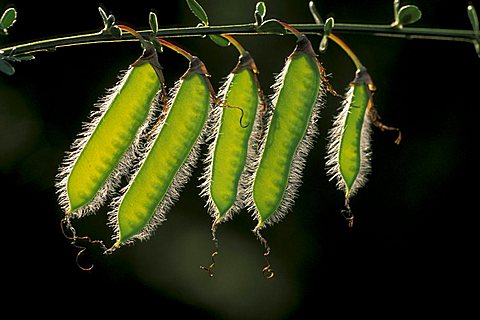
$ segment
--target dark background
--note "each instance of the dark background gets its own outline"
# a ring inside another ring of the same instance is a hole
[[[103,44],[60,49],[53,53],[38,54],[36,60],[15,65],[17,72],[12,78],[0,74],[0,146],[2,258],[3,291],[2,310],[14,307],[18,313],[81,315],[123,315],[127,312],[161,317],[167,315],[222,319],[280,319],[313,317],[329,319],[350,316],[381,318],[448,315],[460,319],[472,318],[478,304],[478,182],[478,129],[475,120],[479,103],[479,60],[472,45],[465,43],[395,39],[351,34],[341,34],[369,70],[377,87],[375,102],[384,122],[401,128],[404,138],[400,146],[394,145],[395,134],[373,130],[373,150],[372,171],[367,184],[350,202],[356,216],[354,228],[350,231],[340,213],[344,196],[325,175],[324,161],[327,133],[340,100],[329,95],[319,123],[319,138],[309,156],[300,193],[292,212],[280,223],[263,231],[272,249],[270,260],[276,274],[274,281],[263,280],[261,269],[264,264],[262,247],[251,232],[255,223],[245,210],[219,228],[220,249],[214,278],[210,279],[198,266],[208,264],[212,246],[209,229],[211,222],[197,188],[201,164],[164,223],[150,240],[127,247],[108,257],[93,246],[81,260],[83,265],[96,264],[92,271],[82,272],[75,263],[76,251],[60,233],[59,222],[62,216],[53,185],[59,164],[95,103],[116,81],[117,74],[137,58],[141,51],[137,43]],[[97,1],[78,1],[61,3],[1,0],[0,11],[10,4],[18,9],[18,20],[8,36],[0,38],[0,47],[8,44],[67,34],[98,30],[101,26]],[[197,22],[183,1],[138,1],[132,2],[106,1],[101,2],[119,21],[140,29],[147,27],[149,9],[156,9],[161,27],[194,26]],[[266,94],[270,94],[273,75],[281,70],[285,59],[295,46],[292,36],[237,37],[253,55],[261,72],[260,80]],[[337,23],[389,23],[392,18],[392,1],[343,1],[323,0],[315,3],[324,17],[335,16]],[[205,61],[215,88],[236,63],[237,54],[233,48],[219,48],[206,39],[181,39],[174,41]],[[412,1],[423,10],[423,18],[416,26],[471,29],[466,13],[467,1]],[[256,1],[251,0],[200,1],[208,13],[212,24],[251,23]],[[353,78],[354,66],[342,51],[332,43],[321,59],[332,78],[331,84],[341,93]],[[312,23],[307,1],[267,1],[267,17],[294,23]],[[75,223],[79,232],[109,241],[112,231],[106,225],[106,209]],[[183,58],[167,51],[160,56],[169,87],[188,67]],[[318,46],[319,37],[311,37],[314,46]]]

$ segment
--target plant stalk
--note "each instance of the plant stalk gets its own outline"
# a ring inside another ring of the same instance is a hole
[[[403,38],[408,39],[423,39],[468,42],[472,43],[478,41],[473,30],[447,29],[425,28],[405,27],[401,29],[393,28],[389,25],[353,24],[335,24],[335,33],[340,34],[345,33],[364,34],[374,36]],[[0,47],[0,52],[3,51],[3,55],[22,55],[45,51],[53,51],[58,48],[80,45],[132,41],[139,41],[132,34],[123,34],[120,39],[114,37],[101,31],[101,32],[72,35],[22,43]],[[254,24],[242,24],[238,25],[207,26],[195,27],[169,28],[161,29],[155,35],[161,38],[202,36],[210,34],[215,34],[219,35],[227,33],[231,35],[252,35],[273,34],[271,33],[261,33],[257,32]],[[300,32],[308,34],[315,34],[322,35],[324,26],[323,24],[290,24]],[[137,32],[144,37],[151,35],[151,30],[142,30]]]

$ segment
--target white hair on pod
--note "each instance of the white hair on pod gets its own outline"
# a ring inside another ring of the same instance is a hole
[[[199,179],[203,181],[199,186],[202,189],[200,195],[207,200],[206,206],[211,217],[215,219],[218,215],[218,210],[211,195],[210,183],[212,178],[213,163],[213,159],[221,125],[221,121],[223,112],[222,106],[214,106],[208,125],[206,142],[208,143],[208,152],[204,160],[205,167],[203,175]],[[260,95],[258,99],[257,111],[254,122],[247,149],[247,154],[245,166],[239,180],[237,191],[236,200],[230,209],[225,213],[220,222],[226,221],[232,218],[234,214],[240,211],[244,206],[247,193],[246,191],[249,187],[249,178],[252,173],[252,164],[255,160],[257,156],[256,149],[258,147],[259,135],[261,132],[261,113],[259,109],[262,103]],[[231,72],[226,78],[217,95],[217,99],[221,101],[225,101],[228,91],[231,87],[232,80],[235,74]]]
[[[122,72],[119,76],[119,80],[113,88],[107,90],[107,94],[95,104],[95,110],[89,115],[90,121],[82,123],[82,129],[78,136],[74,141],[59,168],[59,172],[56,177],[56,181],[55,186],[57,190],[59,204],[62,210],[66,213],[70,208],[67,187],[69,176],[73,169],[77,160],[80,156],[91,136],[99,124],[105,114],[127,80],[133,68],[131,67],[127,70]],[[127,174],[134,161],[142,139],[148,126],[149,122],[153,119],[159,108],[159,98],[162,90],[160,90],[153,99],[147,118],[138,131],[132,144],[123,155],[116,167],[111,173],[93,199],[86,205],[71,212],[71,216],[79,218],[97,211],[103,204],[108,197],[113,196],[120,183],[121,177]]]
[[[204,140],[206,126],[204,126],[201,133],[192,147],[190,151],[189,155],[177,172],[160,204],[156,208],[150,220],[140,233],[132,237],[123,243],[122,246],[131,244],[136,240],[144,241],[149,239],[153,234],[157,227],[163,223],[166,219],[166,214],[180,197],[180,193],[189,180],[193,170],[196,166],[197,160],[200,154],[200,147]],[[155,128],[154,132],[152,132],[146,144],[139,152],[141,160],[136,163],[133,170],[135,172],[131,177],[129,183],[121,190],[120,195],[116,196],[111,204],[112,210],[108,213],[109,219],[108,225],[115,231],[112,237],[116,243],[119,239],[118,209],[125,194],[133,182],[140,169],[147,157],[148,153],[152,148],[163,127],[174,102],[174,99],[183,83],[182,79],[176,81],[174,87],[169,90],[169,99],[167,111],[160,116],[162,117],[160,125]],[[210,107],[209,113],[213,109]]]
[[[349,198],[355,194],[358,190],[366,184],[367,180],[367,176],[371,170],[370,160],[371,158],[371,121],[368,108],[365,113],[363,125],[361,129],[360,144],[360,167],[359,172],[351,188],[348,188],[343,178],[340,170],[339,155],[347,117],[352,103],[354,88],[352,84],[347,91],[344,100],[339,109],[339,114],[334,118],[333,127],[329,130],[328,137],[328,141],[326,157],[326,163],[327,175],[330,176],[330,180],[335,180],[338,189],[344,191],[347,203]]]
[[[304,136],[297,147],[292,162],[289,173],[287,186],[280,204],[275,213],[267,219],[261,228],[274,224],[282,220],[292,207],[298,194],[298,190],[301,185],[304,169],[309,151],[313,148],[316,136],[318,135],[317,122],[320,117],[320,111],[325,102],[324,98],[326,90],[322,81],[314,105],[307,129]],[[269,129],[274,111],[274,107],[277,103],[280,92],[283,86],[285,77],[291,60],[289,59],[280,73],[275,78],[275,82],[271,87],[274,92],[270,97],[271,103],[265,120],[267,124],[261,140],[259,148],[255,162],[253,166],[256,170],[261,160],[261,156],[264,152]],[[253,187],[256,173],[254,171],[249,177],[249,186],[247,202],[247,206],[252,215],[257,221],[261,221],[260,215],[255,206],[253,195]],[[322,68],[318,61],[318,68]]]

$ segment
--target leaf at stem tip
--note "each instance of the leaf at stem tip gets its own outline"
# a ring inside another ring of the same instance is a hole
[[[328,44],[328,36],[323,35],[322,39],[320,43],[319,48],[320,53],[324,53],[326,51]]]
[[[15,70],[13,66],[8,62],[4,60],[0,60],[0,72],[4,73],[7,75],[13,75],[15,72]]]
[[[208,17],[205,11],[199,3],[195,0],[186,0],[187,3],[189,7],[192,12],[204,25],[208,26],[209,22],[208,21]]]
[[[477,54],[480,59],[480,42],[478,41],[474,41],[473,43]]]
[[[0,19],[0,29],[7,29],[11,27],[15,22],[17,17],[17,13],[16,9],[12,7],[13,8],[8,8],[2,15]]]
[[[477,14],[475,9],[473,5],[471,3],[469,6],[468,4],[467,10],[468,16],[472,26],[474,32],[477,38],[478,36],[479,38],[479,22]]]
[[[257,31],[263,33],[267,33],[282,34],[282,35],[286,34],[286,32],[285,28],[278,20],[274,19],[270,19],[265,21],[257,28]]]
[[[122,31],[119,27],[114,25],[109,30],[109,32],[114,38],[119,39],[122,37]]]
[[[405,25],[412,24],[416,22],[421,18],[422,14],[420,10],[417,6],[413,5],[408,5],[401,7],[398,12],[398,18],[397,20],[399,25]]]
[[[256,5],[256,9],[254,15],[255,20],[255,24],[257,27],[263,23],[264,18],[266,14],[266,7],[264,3],[265,2],[259,1]]]
[[[107,18],[106,22],[105,27],[106,30],[110,30],[115,24],[115,18],[111,13]]]
[[[105,27],[106,25],[107,27],[107,21],[108,17],[105,11],[102,7],[98,7],[98,11],[99,11],[101,17]]]
[[[264,2],[262,1],[258,1],[256,5],[256,13],[263,19],[265,17],[266,13],[266,6]]]
[[[226,47],[230,45],[230,42],[226,39],[220,36],[211,34],[209,37],[214,43],[222,47]]]
[[[323,20],[320,15],[313,1],[310,1],[309,4],[309,8],[312,15],[314,19],[316,24],[322,24],[324,23]]]
[[[155,12],[151,11],[149,14],[149,24],[151,29],[154,34],[158,33],[158,21],[157,16]]]
[[[329,17],[326,21],[324,25],[324,34],[327,36],[331,33],[334,27],[334,21],[333,17]]]
[[[9,56],[4,58],[4,59],[9,61],[14,62],[30,61],[35,59],[35,56],[31,54],[20,54],[22,55]]]
[[[400,7],[400,1],[398,0],[394,0],[393,6],[394,14],[394,18],[396,23],[398,23],[397,18],[398,20],[398,14]]]

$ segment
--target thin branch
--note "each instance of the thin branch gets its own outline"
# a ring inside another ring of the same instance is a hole
[[[335,34],[347,33],[364,34],[373,36],[396,37],[408,39],[425,39],[450,41],[473,42],[477,40],[473,30],[446,29],[424,28],[405,27],[401,29],[393,28],[389,25],[353,24],[335,24]],[[0,48],[4,55],[12,55],[29,54],[44,51],[52,51],[58,48],[71,46],[101,43],[106,43],[132,41],[139,41],[132,34],[125,34],[119,39],[103,32],[96,32],[65,36],[30,42],[21,43]],[[210,34],[252,35],[270,34],[272,33],[258,33],[254,24],[242,24],[238,25],[207,26],[197,27],[169,28],[157,30],[156,36],[164,38],[175,37],[189,37],[202,36]],[[296,29],[301,32],[308,34],[323,34],[323,24],[290,24]],[[137,32],[146,37],[152,34],[150,30],[143,30]]]

